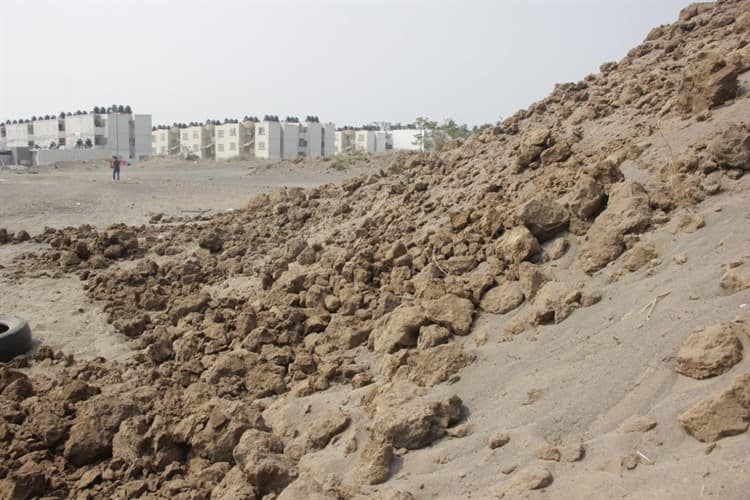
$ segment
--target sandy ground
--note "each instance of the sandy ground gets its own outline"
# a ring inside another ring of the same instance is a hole
[[[47,226],[55,228],[85,224],[104,226],[118,222],[134,225],[146,223],[152,215],[159,213],[186,217],[202,212],[209,214],[239,208],[253,195],[281,186],[308,187],[341,180],[373,169],[378,162],[357,162],[343,169],[336,169],[333,162],[311,161],[305,163],[256,161],[215,162],[211,161],[193,162],[160,158],[122,167],[120,182],[112,181],[108,162],[76,163],[16,170],[6,168],[0,169],[0,226],[12,231],[24,229],[33,235]]]
[[[155,159],[122,168],[120,182],[111,181],[111,171],[106,163],[69,164],[53,167],[0,170],[0,226],[12,232],[25,229],[33,236],[42,231],[45,226],[57,228],[90,224],[101,227],[121,222],[131,225],[146,224],[154,214],[161,213],[173,216],[193,216],[203,213],[210,214],[240,208],[253,195],[282,186],[308,187],[335,182],[379,168],[389,157],[378,157],[354,163],[344,169],[334,168],[331,162],[307,161],[303,163],[251,161],[221,162],[191,162],[169,159]],[[13,269],[13,257],[40,249],[44,246],[29,242],[25,244],[0,246],[0,284],[6,291],[0,295],[0,311],[28,319],[37,343],[43,342],[81,358],[103,357],[115,360],[131,355],[126,337],[117,334],[104,318],[99,305],[90,303],[80,281],[75,277],[43,273],[20,283],[10,276]]]

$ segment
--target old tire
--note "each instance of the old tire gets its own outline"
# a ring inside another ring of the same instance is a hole
[[[26,321],[20,318],[12,316],[4,316],[0,315],[0,361],[5,362],[9,361],[17,355],[28,352],[32,346],[30,327]]]

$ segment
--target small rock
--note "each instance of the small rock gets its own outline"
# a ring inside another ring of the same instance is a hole
[[[488,444],[490,449],[494,449],[502,447],[510,441],[510,435],[505,432],[495,432],[490,438]]]
[[[518,283],[514,281],[505,281],[497,287],[491,289],[485,294],[480,303],[481,309],[492,314],[505,314],[513,310],[522,304],[524,300],[524,296]]]
[[[675,366],[675,371],[683,375],[697,379],[703,379],[719,375],[727,371],[742,359],[742,344],[734,333],[732,324],[718,324],[705,328],[704,330],[692,333],[681,347],[677,355]]]
[[[688,211],[682,215],[679,221],[678,226],[682,232],[690,234],[695,232],[701,228],[705,227],[705,221],[703,217],[696,213],[691,211]]]
[[[652,418],[647,416],[637,415],[633,415],[620,426],[620,431],[625,433],[646,432],[656,427],[658,422]]]
[[[547,446],[540,449],[536,451],[536,457],[542,460],[552,461],[559,462],[561,458],[561,454],[560,450],[556,447],[551,446]]]
[[[705,442],[714,442],[724,437],[743,433],[747,430],[750,417],[750,372],[735,378],[731,385],[718,393],[703,400],[680,415],[678,420],[688,433],[700,441]]]
[[[585,454],[585,447],[582,442],[577,444],[573,445],[564,448],[563,455],[566,461],[570,463],[580,461],[584,458]]]
[[[542,489],[550,485],[553,481],[553,477],[550,471],[543,467],[534,466],[516,473],[509,479],[505,482],[498,493],[501,498],[507,495],[515,497],[522,494],[527,491]]]

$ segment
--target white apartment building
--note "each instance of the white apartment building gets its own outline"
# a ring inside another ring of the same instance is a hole
[[[106,146],[114,152],[112,153],[120,158],[127,158],[131,159],[135,157],[131,153],[131,115],[123,113],[111,113],[106,116]],[[150,130],[150,125],[147,130]]]
[[[43,118],[21,123],[5,123],[2,127],[2,143],[5,148],[31,148],[34,155],[34,164],[40,165],[55,162],[99,158],[105,158],[116,155],[129,161],[136,161],[151,156],[151,116],[143,114],[134,115],[130,112],[114,112],[110,113],[86,113],[68,114],[63,117]]]
[[[281,159],[281,124],[276,121],[263,121],[255,123],[255,135],[254,149],[256,158],[267,159]]]
[[[389,147],[389,135],[386,131],[382,130],[374,131],[375,142],[374,151],[372,152],[379,153],[384,153]]]
[[[299,148],[298,155],[314,158],[322,157],[323,143],[323,130],[322,125],[318,122],[306,122],[299,127]]]
[[[322,125],[322,136],[321,141],[322,145],[322,149],[321,153],[323,157],[329,157],[335,155],[335,138],[336,132],[334,123],[329,122]]]
[[[355,151],[363,153],[375,153],[375,131],[371,130],[357,130],[355,133],[355,138],[354,147]]]
[[[255,127],[253,122],[240,122],[236,123],[227,123],[215,126],[214,132],[215,152],[216,159],[249,158],[254,156],[253,139],[254,139]]]
[[[107,128],[107,115],[90,113],[91,114],[69,115],[65,116],[65,132],[64,130],[66,148],[75,148],[73,147],[89,144],[93,147],[108,145]],[[125,127],[126,135],[129,127]]]
[[[201,158],[214,158],[214,125],[194,125],[180,130],[180,143],[181,153],[185,155],[191,154]]]
[[[32,122],[33,130],[33,139],[36,145],[43,148],[55,148],[59,146],[65,146],[65,120],[56,117],[51,119],[37,120]]]
[[[332,156],[335,152],[335,125],[331,123],[322,124],[316,121],[312,122],[307,121],[299,127],[299,155],[314,158]]]
[[[354,145],[356,137],[355,131],[350,129],[335,132],[334,147],[336,154],[348,154],[354,152]]]
[[[418,140],[416,139],[424,132],[419,129],[399,129],[390,131],[392,150],[401,150],[418,151],[421,149],[419,145],[414,143]]]
[[[299,157],[299,147],[300,131],[301,127],[299,123],[295,122],[285,122],[281,122],[281,157],[286,159]]]
[[[152,120],[151,115],[139,114],[133,114],[130,123],[130,149],[129,154],[131,159],[138,160],[146,159],[151,156],[151,136]]]
[[[151,133],[151,154],[160,156],[175,155],[180,152],[180,129],[173,127],[154,130]]]
[[[29,123],[13,123],[5,125],[6,131],[6,145],[8,148],[21,147],[34,147],[33,132],[33,125],[30,121]]]

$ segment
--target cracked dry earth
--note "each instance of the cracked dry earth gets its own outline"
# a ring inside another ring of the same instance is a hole
[[[0,271],[7,290],[19,295],[39,286],[70,308],[77,301],[95,340],[120,346],[110,356],[87,358],[48,338],[30,355],[0,366],[0,495],[9,498],[413,499],[425,498],[746,498],[750,485],[747,430],[750,419],[750,363],[743,355],[750,338],[750,42],[750,1],[729,0],[687,6],[674,24],[657,27],[621,61],[606,64],[579,83],[558,84],[550,95],[502,123],[433,154],[397,154],[383,168],[335,185],[279,189],[252,198],[243,209],[218,216],[154,221],[148,225],[49,229],[37,234],[0,232],[9,260]]]

